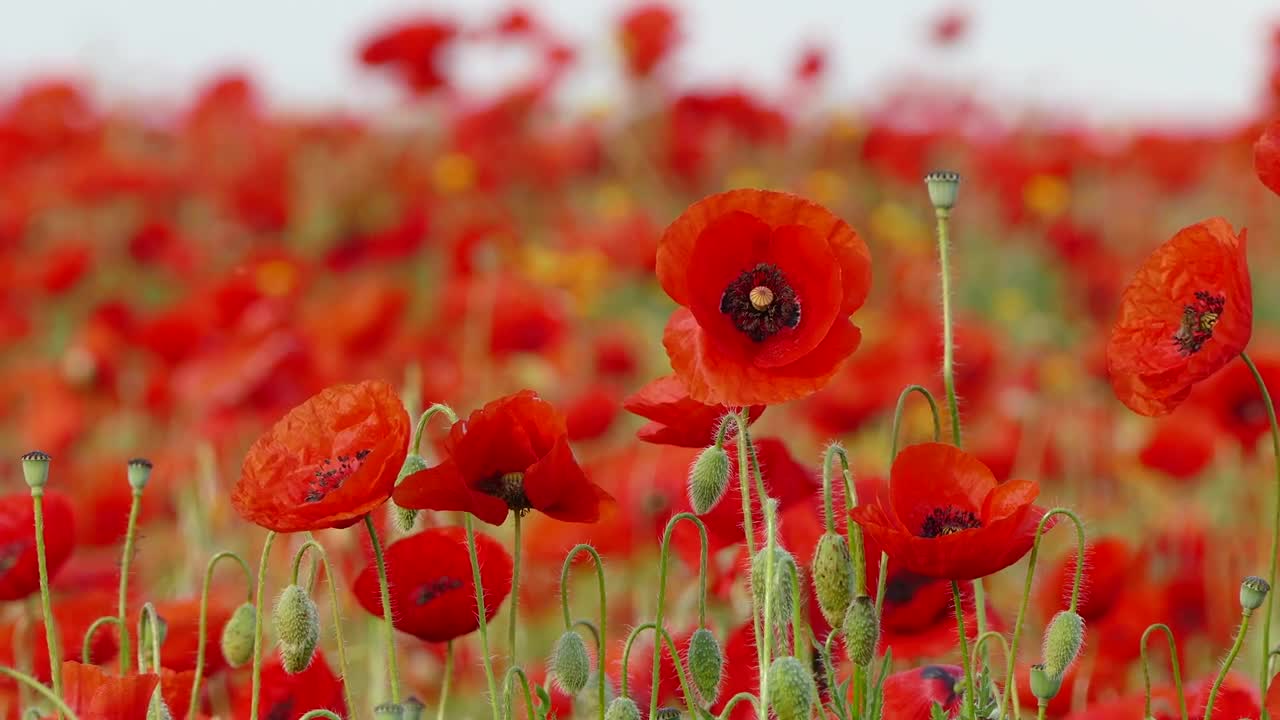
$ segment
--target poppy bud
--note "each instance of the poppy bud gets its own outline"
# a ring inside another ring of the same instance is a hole
[[[256,609],[251,603],[245,602],[238,607],[224,626],[221,636],[221,649],[225,660],[230,667],[237,668],[249,662],[252,658],[255,635],[256,617]]]
[[[155,644],[162,647],[167,637],[168,624],[166,620],[155,612],[154,606],[148,603],[144,606],[144,613],[150,611],[150,621],[143,624],[140,629],[139,641],[148,658],[153,646],[153,633],[155,637]]]
[[[402,532],[407,533],[412,532],[419,510],[415,509],[403,508],[392,501],[393,516],[396,527]],[[397,485],[405,478],[427,468],[427,461],[418,453],[408,453],[395,481]]]
[[[551,660],[551,667],[559,687],[571,696],[577,695],[586,685],[590,671],[590,661],[585,642],[578,633],[571,630],[561,635],[554,648]]]
[[[937,210],[950,210],[956,203],[960,178],[958,173],[950,171],[935,171],[925,176],[925,182],[927,186],[931,202]]]
[[[313,657],[319,638],[319,623],[318,610],[315,603],[300,585],[290,584],[283,592],[277,602],[273,612],[273,622],[279,642],[283,668],[290,674],[297,674],[308,667]]]
[[[770,667],[768,678],[772,708],[778,720],[808,720],[813,703],[812,678],[803,663],[794,657],[787,656],[775,659]]]
[[[824,617],[832,627],[837,627],[843,620],[852,596],[853,576],[854,569],[847,543],[841,536],[833,532],[826,532],[819,540],[811,565],[811,578],[820,609]]]
[[[374,716],[375,720],[403,720],[404,714],[403,708],[400,704],[392,703],[384,703],[374,707]]]
[[[860,595],[851,603],[843,620],[843,630],[845,634],[845,644],[847,653],[851,661],[860,666],[867,666],[874,657],[878,644],[880,632],[880,624],[873,601],[868,595]]]
[[[145,488],[149,481],[153,467],[153,463],[149,460],[145,458],[133,458],[128,461],[127,466],[127,476],[129,484],[135,493],[140,493]]]
[[[690,676],[696,689],[706,704],[713,704],[717,699],[723,671],[724,659],[720,645],[711,631],[705,628],[700,628],[694,632],[689,641],[686,653]]]
[[[769,623],[776,628],[784,627],[791,619],[794,598],[793,594],[792,575],[797,569],[793,556],[779,545],[775,544],[773,548],[773,559],[772,616]],[[769,546],[765,545],[757,553],[752,563],[750,575],[750,581],[756,606],[761,611],[766,610],[766,593],[767,561]]]
[[[682,716],[682,713],[679,708],[668,706],[658,709],[654,717],[657,720],[681,720]]]
[[[36,450],[27,453],[21,457],[23,474],[26,482],[34,494],[43,489],[47,482],[50,462],[52,458],[49,454]]]
[[[1042,652],[1044,669],[1049,675],[1060,678],[1076,658],[1082,646],[1084,637],[1084,619],[1078,614],[1068,609],[1056,614],[1046,630]]]
[[[1245,613],[1251,613],[1262,605],[1267,594],[1270,590],[1270,585],[1266,580],[1255,576],[1248,576],[1241,582],[1239,601]]]
[[[411,696],[402,703],[403,713],[403,720],[423,720],[425,712],[425,705],[415,697]]]
[[[148,706],[146,720],[174,720],[171,712],[162,697],[160,687],[156,686]]]
[[[1062,676],[1049,674],[1044,665],[1036,664],[1031,667],[1030,674],[1030,684],[1032,692],[1040,701],[1047,702],[1053,699],[1058,693],[1062,683]]]
[[[617,697],[609,706],[605,716],[605,720],[640,720],[640,712],[634,701],[627,697]]]
[[[721,445],[712,445],[701,452],[691,467],[688,488],[688,497],[692,508],[697,515],[702,515],[708,512],[722,499],[728,486],[731,469],[730,457]]]

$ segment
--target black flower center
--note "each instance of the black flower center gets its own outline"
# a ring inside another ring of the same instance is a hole
[[[886,582],[885,593],[885,602],[890,605],[900,605],[912,601],[918,591],[936,581],[932,579],[903,570],[898,572],[892,572]]]
[[[272,705],[265,716],[267,720],[289,720],[293,706],[293,702],[291,698],[287,698],[279,701]]]
[[[304,498],[304,502],[311,503],[320,502],[330,493],[338,489],[343,483],[347,479],[357,471],[372,450],[363,449],[352,455],[340,455],[335,458],[324,458],[314,472],[313,477],[308,483],[308,491]]]
[[[934,680],[943,682],[947,690],[947,697],[943,703],[944,707],[949,706],[954,703],[959,695],[960,688],[959,683],[960,677],[945,667],[934,665],[930,665],[925,667],[921,672],[921,678],[925,680]]]
[[[1225,297],[1219,294],[1215,295],[1203,290],[1196,292],[1194,302],[1184,306],[1182,321],[1173,339],[1182,355],[1188,356],[1199,351],[1206,341],[1212,338],[1214,329],[1225,309]]]
[[[521,515],[527,514],[533,507],[525,493],[523,482],[525,475],[521,472],[514,472],[504,474],[482,483],[478,489],[482,492],[497,497],[505,502],[509,509]]]
[[[763,342],[785,328],[794,328],[798,326],[801,316],[800,304],[796,294],[781,271],[774,265],[761,263],[739,275],[724,291],[720,304],[721,312],[729,315],[735,327],[756,342]]]
[[[443,576],[435,579],[420,586],[413,594],[414,603],[419,606],[425,605],[444,594],[464,586],[463,581],[456,577]]]
[[[965,530],[978,528],[982,527],[982,522],[974,512],[957,508],[953,506],[935,508],[924,521],[921,530],[921,535],[929,539],[952,534]]]

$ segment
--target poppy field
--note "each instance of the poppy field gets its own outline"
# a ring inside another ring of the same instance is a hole
[[[388,113],[288,111],[276,106],[249,73],[218,75],[165,113],[104,99],[76,78],[30,80],[0,95],[0,711],[0,720],[82,720],[589,720],[1280,719],[1280,638],[1275,601],[1280,539],[1280,433],[1271,392],[1280,392],[1280,236],[1280,33],[1259,50],[1271,64],[1251,117],[1214,126],[1104,127],[1031,112],[1013,115],[940,83],[908,84],[861,108],[832,107],[820,98],[829,63],[818,47],[792,59],[785,92],[681,85],[672,56],[684,36],[675,5],[634,4],[609,29],[625,86],[623,103],[589,112],[557,103],[579,51],[534,13],[515,9],[473,24],[441,17],[389,23],[355,49],[351,60],[402,97]],[[515,47],[534,59],[529,72],[498,93],[473,94],[456,82],[455,50],[468,45]],[[965,15],[940,17],[925,40],[941,50],[964,39]]]

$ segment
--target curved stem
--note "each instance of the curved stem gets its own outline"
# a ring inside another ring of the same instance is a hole
[[[390,601],[390,594],[386,564],[383,552],[371,514],[366,514],[364,521],[370,538],[379,580],[385,631],[385,639],[390,679],[390,698],[392,703],[400,703],[400,679],[395,647],[395,632]]]
[[[329,710],[323,709],[317,709],[309,711],[300,717],[299,720],[313,720],[317,718],[326,718],[326,720],[343,720],[340,716]]]
[[[440,414],[444,415],[451,424],[458,422],[458,416],[449,406],[442,403],[435,403],[422,413],[415,427],[410,448],[412,453],[420,454],[421,441],[426,427],[435,415]]]
[[[831,482],[831,467],[833,458],[838,457],[841,462],[843,483],[846,501],[846,540],[848,544],[854,572],[854,595],[866,594],[866,563],[864,545],[861,527],[853,521],[850,512],[858,503],[856,488],[853,482],[847,451],[837,443],[831,443],[824,454],[822,472],[826,531],[834,533],[834,515]]]
[[[449,639],[446,649],[445,665],[443,671],[442,682],[438,702],[437,720],[444,720],[453,670],[454,658],[454,641]]]
[[[1272,399],[1263,377],[1247,353],[1242,352],[1240,357],[1250,371],[1259,390],[1268,419],[1271,435],[1276,477],[1276,502],[1273,518],[1273,528],[1268,580],[1271,587],[1276,588],[1278,564],[1280,560],[1280,428]],[[1260,681],[1259,686],[1264,693],[1270,681],[1269,672],[1269,654],[1271,650],[1271,628],[1274,612],[1275,591],[1267,594],[1262,624],[1262,653]]]
[[[661,636],[672,658],[686,703],[691,708],[696,707],[696,698],[684,667],[681,661],[681,654],[669,633],[663,630]],[[638,626],[631,631],[624,645],[621,669],[622,682],[621,691],[621,696],[627,696],[627,684],[629,657],[634,642],[644,630],[655,630],[654,654],[660,657],[662,643],[656,638],[656,630],[657,626],[653,623],[645,623]],[[651,684],[655,687],[659,685],[660,676],[654,675],[651,679]]]
[[[206,635],[209,592],[214,571],[219,561],[226,559],[235,559],[247,578],[249,601],[251,601],[254,576],[247,562],[236,553],[229,551],[223,551],[214,555],[207,563],[201,594],[196,660],[188,713],[188,718],[194,720],[198,710],[200,688],[204,670],[207,639]],[[86,636],[85,655],[88,655],[88,638]]]
[[[34,677],[5,666],[0,666],[0,676],[8,677],[23,686],[35,691],[56,707],[58,712],[65,716],[67,720],[78,720],[76,713],[64,702],[56,691],[52,691]]]
[[[322,567],[329,587],[330,603],[332,609],[334,629],[338,647],[339,669],[340,675],[343,679],[344,698],[348,707],[347,713],[354,713],[356,708],[349,684],[345,679],[350,677],[344,639],[342,631],[342,622],[339,597],[335,578],[325,550],[317,541],[309,540],[301,546],[295,556],[292,572],[292,583],[297,584],[301,563],[308,550],[314,551],[318,559],[312,566],[311,577],[316,577],[318,568]]]
[[[154,668],[154,672],[158,673],[161,666],[161,628],[159,616],[153,604],[147,601],[143,606],[140,612],[138,627],[138,670],[143,673],[150,672],[150,668]],[[151,661],[149,666],[147,662],[145,644],[148,638],[150,641]]]
[[[525,706],[528,720],[533,720],[537,717],[529,681],[527,675],[522,668],[513,665],[505,672],[503,684],[503,695],[506,705],[506,719],[511,720],[514,716],[514,709],[511,702],[511,683],[513,677],[517,677],[521,682],[525,699]],[[441,713],[440,718],[444,718]]]
[[[907,399],[912,392],[921,394],[928,402],[931,412],[933,423],[933,442],[939,442],[941,435],[941,427],[939,410],[935,399],[929,389],[917,384],[912,384],[903,389],[899,396],[892,422],[891,437],[891,450],[890,461],[898,455],[900,429]]]
[[[1243,644],[1250,620],[1251,611],[1246,610],[1243,614],[1241,623],[1237,631],[1233,645],[1222,667],[1211,688],[1204,713],[1203,720],[1211,720],[1213,707],[1218,693],[1229,671]]]
[[[738,693],[729,699],[718,717],[718,720],[726,720],[731,717],[733,709],[741,702],[750,702],[756,710],[757,716],[761,715],[759,700],[753,694],[744,691]]]
[[[1185,695],[1183,689],[1176,644],[1172,630],[1166,624],[1157,623],[1149,626],[1142,635],[1140,649],[1145,691],[1144,718],[1153,717],[1151,713],[1151,683],[1147,644],[1150,634],[1157,629],[1164,631],[1167,637],[1172,667],[1172,673],[1179,701],[1181,720],[1187,720],[1188,716]]]
[[[972,718],[976,717],[976,696],[972,665],[969,655],[967,635],[963,614],[961,593],[958,581],[951,581],[956,618],[959,635],[959,648],[961,653],[965,680],[965,697],[964,701],[966,709],[965,717]]]
[[[61,657],[56,620],[52,611],[46,551],[42,488],[31,488],[33,506],[34,524],[42,612],[48,649],[53,690],[55,694],[62,695]]]
[[[600,622],[595,636],[597,648],[597,664],[599,716],[603,720],[606,709],[606,675],[604,671],[607,634],[607,596],[606,579],[601,556],[595,548],[588,544],[578,544],[568,553],[562,567],[560,586],[563,616],[566,630],[571,630],[573,626],[569,611],[568,575],[574,558],[582,551],[590,554],[595,564],[598,586],[599,618]]]
[[[119,632],[125,632],[125,626],[118,617],[113,615],[100,617],[91,624],[85,634],[82,644],[82,664],[88,665],[92,663],[92,641],[98,629],[104,625],[115,624]]]
[[[132,497],[126,532],[121,564],[121,570],[118,599],[118,616],[123,624],[128,622],[127,609],[129,573],[136,539],[136,528],[140,510],[142,491],[135,488],[132,492]],[[122,675],[129,672],[130,653],[122,647],[120,654],[120,671]]]
[[[700,627],[705,621],[705,601],[708,546],[708,538],[705,526],[697,516],[688,512],[681,512],[671,518],[665,527],[660,550],[659,581],[654,626],[665,630],[663,619],[668,566],[669,562],[671,538],[675,528],[681,520],[687,520],[695,524],[700,534],[701,545],[700,564],[700,580],[701,584],[699,614]],[[654,717],[657,711],[658,697],[658,683],[656,679],[652,684],[649,717]],[[653,677],[658,679],[660,671],[660,652],[655,652],[653,664]]]
[[[992,640],[998,640],[1006,659],[1010,656],[1008,642],[1001,632],[994,631],[985,631],[976,638],[971,655],[971,662],[976,670],[980,656],[987,660],[987,667],[990,668],[989,653],[984,652],[987,641]],[[996,693],[997,717],[1005,718],[1004,693]]]
[[[251,711],[250,720],[259,720],[259,708],[261,689],[261,679],[263,659],[262,655],[263,645],[263,615],[262,610],[264,598],[265,583],[270,549],[276,536],[275,531],[269,531],[264,541],[257,579],[254,604],[255,611],[251,702]]]
[[[517,636],[520,574],[522,549],[521,538],[521,512],[513,512],[513,560],[512,583],[509,606],[508,648],[511,665],[517,665]]]
[[[494,674],[489,650],[487,613],[484,595],[484,590],[476,547],[472,517],[470,513],[463,513],[464,530],[472,569],[473,581],[477,603],[478,627],[481,640],[481,650],[482,662],[491,699],[493,720],[500,720],[498,688]]]

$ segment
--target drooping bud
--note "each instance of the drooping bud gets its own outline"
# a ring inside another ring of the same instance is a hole
[[[1060,678],[1077,657],[1083,644],[1084,634],[1084,619],[1078,614],[1069,610],[1064,610],[1057,613],[1051,621],[1045,633],[1042,653],[1044,669],[1049,675]]]
[[[1030,684],[1032,692],[1040,701],[1047,702],[1053,699],[1058,693],[1062,683],[1062,676],[1049,674],[1044,665],[1036,664],[1031,667],[1030,674]]]
[[[401,532],[408,533],[412,531],[419,511],[415,509],[404,508],[392,503],[395,525]],[[428,464],[422,456],[414,451],[407,455],[397,478],[397,484],[405,478],[427,468]]]
[[[562,634],[555,646],[551,660],[551,668],[555,676],[557,685],[569,695],[574,696],[585,687],[590,673],[590,661],[585,642],[578,632],[570,630]]]
[[[724,666],[724,657],[718,641],[712,632],[706,628],[698,628],[690,638],[686,653],[690,676],[699,695],[706,705],[714,704],[718,697]]]
[[[223,628],[220,644],[223,656],[229,666],[236,669],[252,660],[256,620],[256,609],[251,603],[245,602],[236,609]]]
[[[793,556],[783,548],[775,543],[773,547],[773,583],[771,592],[772,612],[769,623],[776,628],[784,628],[791,620],[794,599],[792,575],[797,569]],[[763,612],[766,607],[766,580],[768,573],[767,559],[770,547],[766,545],[756,552],[751,566],[750,581],[756,607]]]
[[[279,643],[283,667],[289,674],[297,674],[308,667],[314,655],[319,639],[319,614],[315,603],[301,585],[291,583],[283,592],[277,602],[273,612],[273,623]]]
[[[146,720],[173,720],[173,717],[161,694],[161,688],[157,685],[150,699],[146,716]]]
[[[133,458],[128,461],[127,466],[127,476],[129,484],[135,493],[141,493],[148,483],[153,469],[153,463],[149,460],[145,458]]]
[[[809,720],[813,703],[812,678],[804,664],[796,658],[788,656],[775,659],[770,667],[768,678],[772,707],[778,720]]]
[[[868,595],[859,595],[850,605],[841,625],[845,635],[845,647],[850,660],[857,665],[867,666],[875,656],[879,640],[880,626],[874,603]]]
[[[34,495],[43,489],[47,483],[50,465],[52,458],[49,454],[36,450],[27,453],[21,457],[24,479]]]
[[[374,707],[374,716],[375,720],[403,720],[404,716],[404,709],[400,704],[394,703],[384,703]]]
[[[703,515],[712,509],[723,497],[728,487],[731,470],[731,461],[725,449],[718,444],[706,448],[700,453],[691,467],[689,476],[688,495],[691,507],[697,515]]]
[[[1239,601],[1245,613],[1251,613],[1262,605],[1270,588],[1268,581],[1256,576],[1248,576],[1241,582]]]
[[[403,720],[423,720],[425,713],[425,705],[415,697],[412,696],[402,702],[403,714]]]
[[[847,542],[837,533],[827,532],[819,539],[811,565],[812,581],[821,612],[831,627],[838,627],[843,620],[852,598],[854,568]]]
[[[606,720],[640,720],[641,717],[640,712],[635,702],[627,697],[617,697],[608,707],[605,717]]]
[[[958,173],[950,171],[935,171],[925,176],[925,182],[927,186],[931,202],[936,209],[943,210],[950,210],[956,203],[960,178]]]
[[[146,603],[141,611],[149,617],[149,621],[141,624],[139,638],[144,654],[149,658],[154,646],[163,646],[167,636],[168,622],[156,612],[154,606],[150,603]]]

